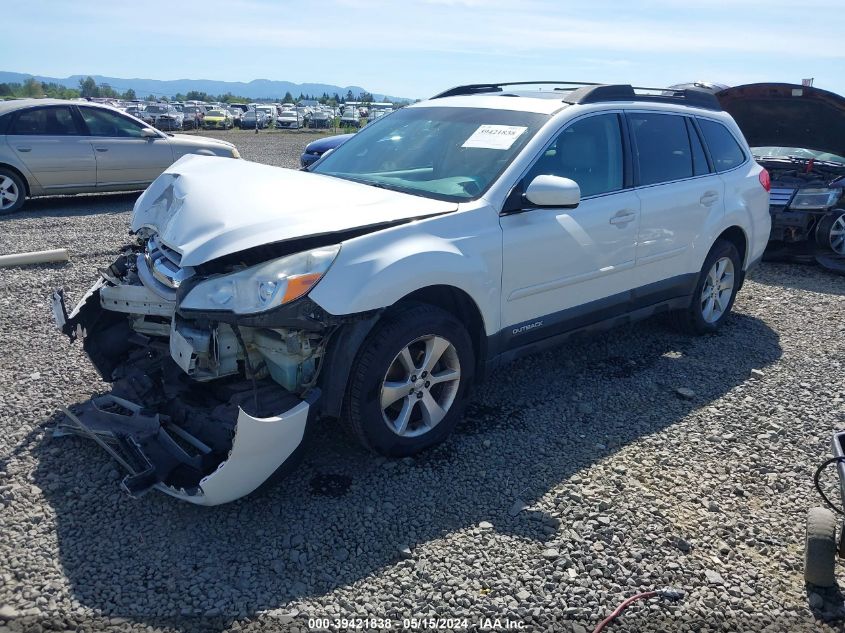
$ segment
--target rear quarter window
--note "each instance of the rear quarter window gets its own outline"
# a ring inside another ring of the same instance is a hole
[[[716,172],[724,172],[730,170],[742,164],[746,159],[745,153],[731,132],[723,124],[713,121],[699,118],[698,122],[711,155]]]

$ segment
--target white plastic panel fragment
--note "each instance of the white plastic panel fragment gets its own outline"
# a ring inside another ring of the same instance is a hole
[[[162,484],[155,486],[162,492],[197,505],[212,506],[227,503],[251,493],[272,475],[293,453],[303,440],[310,405],[304,401],[280,415],[267,418],[253,418],[240,408],[232,448],[228,457],[215,471],[201,480],[199,485],[201,492],[192,495]]]

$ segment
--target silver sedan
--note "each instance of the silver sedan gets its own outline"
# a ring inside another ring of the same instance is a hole
[[[127,191],[144,189],[171,164],[185,154],[195,154],[239,158],[238,151],[232,143],[201,137],[162,133],[140,120],[109,107],[93,103],[40,99],[24,99],[0,102],[0,214],[19,210],[27,197],[62,194]]]

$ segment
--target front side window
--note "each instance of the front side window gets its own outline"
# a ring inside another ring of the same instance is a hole
[[[615,114],[604,114],[585,118],[574,123],[563,130],[533,166],[524,180],[526,187],[537,175],[553,175],[571,179],[578,183],[582,197],[601,194],[623,189],[623,150],[619,116]]]
[[[145,126],[117,113],[98,108],[79,107],[83,118],[92,136],[105,137],[138,138],[142,138]]]
[[[57,106],[59,107],[46,107],[29,109],[20,112],[7,133],[17,135],[76,135],[80,134],[69,107]]]
[[[692,177],[694,172],[690,143],[684,116],[650,113],[629,113],[628,118],[634,142],[635,160],[639,166],[639,185],[649,185]]]
[[[745,162],[745,154],[732,134],[721,123],[705,119],[698,119],[706,143],[710,151],[716,171],[720,173],[734,168]]]
[[[479,198],[549,118],[546,114],[477,108],[445,107],[413,107],[400,110],[369,125],[312,167],[311,171],[380,187],[442,200],[463,201]]]

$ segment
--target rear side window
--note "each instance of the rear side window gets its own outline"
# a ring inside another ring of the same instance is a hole
[[[7,132],[14,135],[76,135],[80,134],[69,107],[44,107],[40,108],[28,109],[19,113]]]
[[[527,186],[537,175],[553,175],[571,179],[578,183],[583,197],[616,191],[623,188],[623,151],[619,117],[614,113],[587,117],[574,123],[562,131],[551,145],[537,161],[528,173],[524,181]]]
[[[726,127],[720,123],[705,119],[697,119],[700,126],[717,172],[723,172],[737,167],[745,161],[745,154],[734,137]]]
[[[684,117],[672,115],[648,113],[629,113],[628,118],[635,143],[635,158],[639,167],[639,185],[649,185],[692,177],[694,172],[689,137]]]

